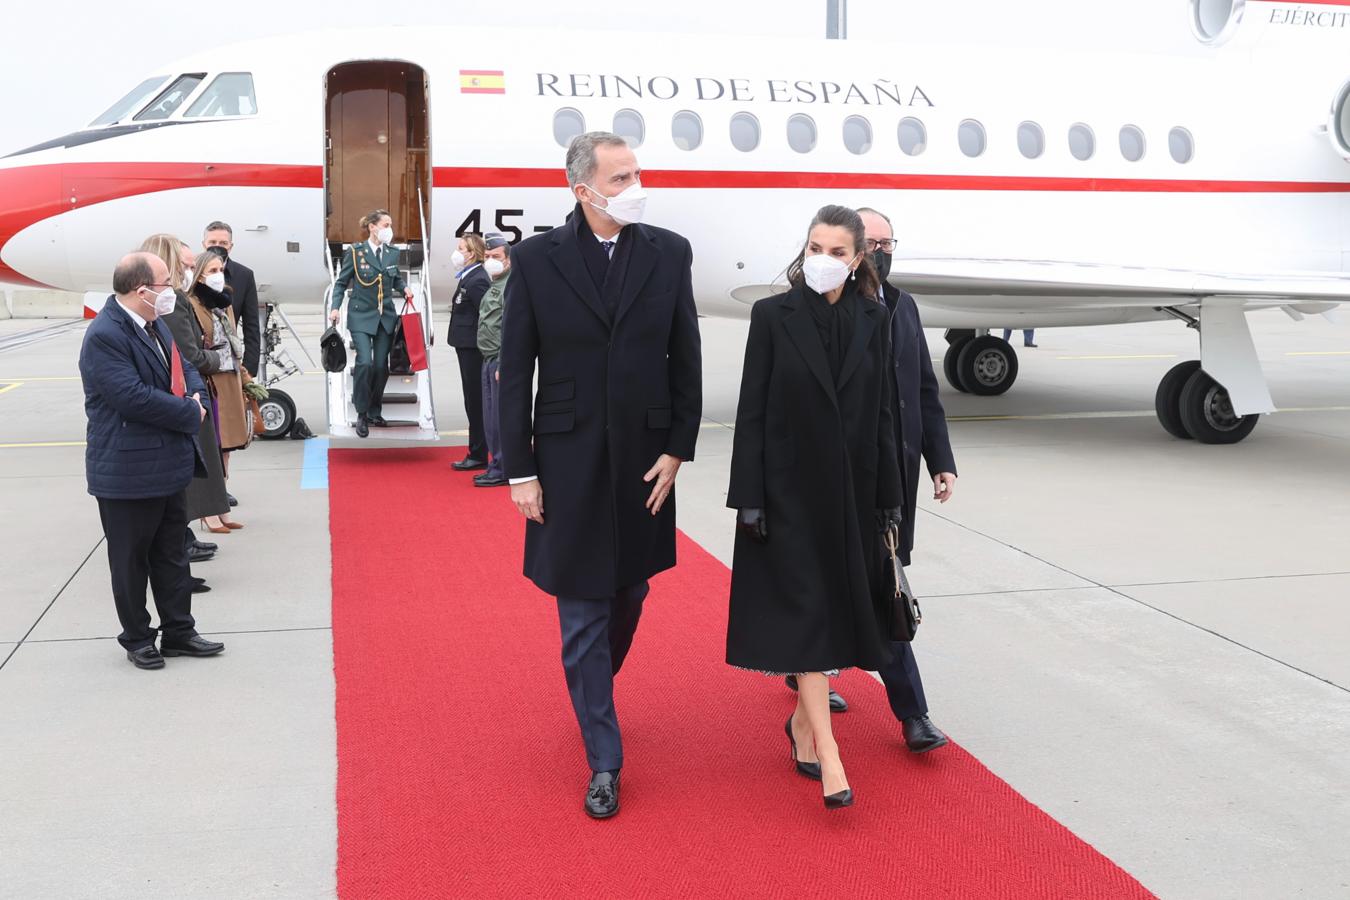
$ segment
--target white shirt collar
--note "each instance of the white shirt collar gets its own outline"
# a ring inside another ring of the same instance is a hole
[[[602,244],[608,242],[612,243],[616,245],[622,233],[622,230],[611,238],[603,238],[593,232],[592,232],[597,241]]]
[[[130,308],[118,298],[117,302],[121,307],[132,319],[138,327],[144,329],[148,323],[145,318]]]
[[[372,240],[368,240],[367,242],[372,251],[374,251],[378,258],[382,245],[378,245]]]

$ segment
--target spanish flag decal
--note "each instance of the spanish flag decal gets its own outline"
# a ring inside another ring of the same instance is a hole
[[[461,94],[505,94],[504,70],[460,70],[460,76]]]

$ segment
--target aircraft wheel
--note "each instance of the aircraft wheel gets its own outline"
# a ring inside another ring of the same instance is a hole
[[[1186,382],[1180,393],[1180,412],[1182,423],[1187,431],[1198,441],[1205,444],[1234,444],[1246,438],[1256,426],[1259,416],[1255,414],[1240,416],[1234,412],[1228,393],[1224,387],[1201,370],[1197,369]]]
[[[947,381],[956,390],[964,393],[968,390],[962,383],[959,375],[958,364],[961,350],[971,339],[963,338],[949,344],[944,354],[943,361],[943,371]]]
[[[296,408],[292,399],[284,392],[275,388],[271,388],[267,399],[258,403],[265,430],[259,437],[269,440],[282,439],[288,434],[296,419]]]
[[[1181,393],[1190,377],[1201,368],[1198,360],[1190,360],[1180,363],[1169,370],[1160,382],[1155,398],[1155,410],[1160,423],[1167,432],[1178,439],[1189,440],[1193,437],[1182,421],[1181,410]]]
[[[1018,375],[1018,361],[1016,353],[1008,342],[990,334],[972,339],[960,348],[956,365],[957,373],[965,390],[970,393],[981,396],[999,395],[1011,388]]]

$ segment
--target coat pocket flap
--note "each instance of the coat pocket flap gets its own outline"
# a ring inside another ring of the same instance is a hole
[[[534,425],[534,434],[560,433],[572,431],[574,427],[575,414],[573,410],[536,414]]]
[[[667,429],[671,427],[672,417],[671,409],[668,407],[659,407],[647,409],[647,427],[650,429]]]
[[[574,399],[575,395],[575,379],[567,378],[541,383],[538,393],[537,402],[542,404],[562,402]]]

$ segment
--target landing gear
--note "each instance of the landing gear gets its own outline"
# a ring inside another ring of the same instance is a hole
[[[1018,360],[1015,351],[1008,342],[991,335],[969,337],[955,335],[949,338],[949,346],[944,356],[943,369],[948,382],[957,390],[981,396],[1002,395],[1013,386],[1018,374]]]
[[[1238,416],[1234,411],[1227,390],[1202,370],[1200,361],[1186,361],[1172,368],[1161,381],[1155,399],[1155,409],[1160,422],[1169,433],[1180,439],[1193,439],[1203,444],[1235,444],[1248,436],[1256,426],[1259,415]]]
[[[269,388],[267,399],[260,402],[259,409],[264,426],[264,431],[259,437],[269,440],[281,439],[288,435],[296,419],[296,407],[289,395],[275,388]]]

